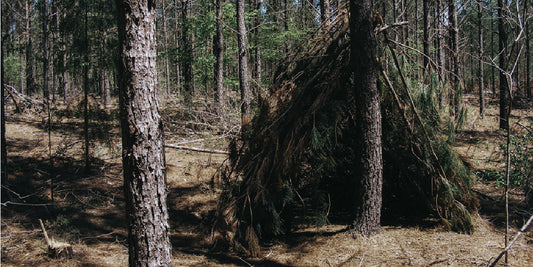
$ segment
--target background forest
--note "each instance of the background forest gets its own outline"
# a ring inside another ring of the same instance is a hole
[[[384,231],[378,238],[350,237],[344,207],[334,203],[346,203],[347,195],[342,175],[351,175],[351,170],[337,167],[352,161],[349,119],[353,107],[345,103],[351,100],[340,89],[349,78],[345,74],[348,1],[225,0],[158,0],[156,22],[158,99],[164,125],[173,259],[186,265],[268,265],[283,266],[379,264],[409,265],[484,265],[504,248],[504,235],[514,235],[533,213],[533,154],[532,63],[533,5],[531,0],[494,1],[480,0],[408,0],[374,1],[374,26],[378,41],[379,85],[384,120],[385,174],[407,179],[385,183],[383,219]],[[11,264],[118,266],[127,264],[127,231],[124,224],[118,98],[120,52],[115,1],[95,0],[12,0],[1,4],[2,98],[2,263]],[[230,202],[227,194],[238,187],[239,173],[261,178],[262,172],[246,171],[253,163],[250,154],[275,161],[276,153],[258,145],[278,142],[291,150],[284,154],[306,159],[299,165],[280,162],[272,175],[289,177],[279,191],[270,193],[280,202],[254,207],[263,216],[261,244],[264,253],[256,256],[243,242],[243,247],[221,245],[217,231],[222,206]],[[442,173],[452,181],[441,195],[452,196],[444,201],[461,215],[441,215],[441,203],[421,204],[427,187],[436,180],[416,180]],[[45,253],[39,218],[52,235],[73,245],[73,258],[50,259]],[[531,229],[510,252],[510,262],[518,267],[533,263]],[[322,116],[306,116],[305,96],[310,96]],[[392,190],[391,184],[403,187],[403,195]],[[300,133],[283,143],[283,134]],[[299,141],[313,145],[302,150]],[[283,121],[293,122],[298,126],[284,125]],[[451,230],[471,235],[445,232]]]

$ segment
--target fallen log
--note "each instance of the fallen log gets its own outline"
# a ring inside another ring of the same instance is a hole
[[[4,84],[4,88],[6,88],[8,93],[11,97],[18,110],[19,110],[19,106],[15,99],[16,98],[21,102],[23,103],[25,107],[29,108],[36,107],[40,107],[43,103],[39,101],[31,98],[22,94],[16,90],[13,86],[6,84]]]
[[[190,151],[215,154],[220,154],[229,155],[229,153],[228,151],[218,150],[211,150],[202,148],[190,147],[180,145],[166,144],[165,143],[165,147],[176,149],[186,150]]]

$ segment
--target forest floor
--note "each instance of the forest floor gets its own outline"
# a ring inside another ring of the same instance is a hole
[[[49,160],[48,139],[45,120],[37,114],[28,112],[15,114],[9,109],[6,120],[10,200],[1,209],[1,266],[127,266],[128,258],[122,184],[119,126],[110,119],[117,114],[99,113],[93,116],[91,126],[91,172],[84,174],[83,159],[83,124],[75,107],[70,111],[59,109],[53,113],[54,120],[51,137],[53,168]],[[480,201],[479,214],[474,214],[475,232],[470,235],[448,232],[439,226],[384,225],[381,234],[368,238],[351,235],[345,224],[303,228],[262,249],[263,256],[259,258],[246,258],[237,254],[211,251],[210,242],[212,219],[220,189],[211,185],[213,175],[226,158],[226,155],[206,153],[166,148],[168,194],[174,266],[396,266],[483,266],[503,249],[504,231],[504,209],[502,197],[503,190],[496,181],[476,180],[473,189]],[[456,150],[471,165],[475,172],[486,170],[502,170],[504,161],[501,146],[505,139],[503,133],[498,130],[497,103],[488,103],[486,119],[478,117],[476,96],[465,95],[469,114],[462,130],[456,134]],[[205,112],[197,112],[192,115],[176,109],[163,109],[166,126],[166,143],[213,149],[225,149],[227,138],[235,129],[226,126],[227,132],[212,128]],[[533,230],[528,230],[509,251],[509,266],[533,266]],[[44,220],[49,236],[71,244],[73,248],[73,258],[53,259],[49,257],[38,219]],[[511,195],[512,228],[509,235],[513,236],[524,222],[524,194],[520,188],[512,188]],[[527,125],[533,121],[532,101],[517,106],[513,112],[513,130],[520,131],[519,123]],[[50,196],[50,177],[53,177],[53,205]]]

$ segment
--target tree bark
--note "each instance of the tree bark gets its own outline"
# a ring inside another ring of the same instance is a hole
[[[430,0],[423,0],[423,28],[424,26],[423,33],[423,50],[424,54],[423,61],[423,65],[425,73],[428,75],[429,71],[430,43],[430,8],[431,10],[430,4]]]
[[[533,78],[530,71],[531,67],[530,65],[531,63],[531,58],[530,60],[531,54],[530,47],[531,43],[530,36],[530,28],[531,20],[527,20],[526,23],[525,27],[526,39],[526,74],[526,92],[527,98],[532,98],[532,94],[531,81]],[[525,14],[530,14],[528,13],[529,5],[529,0],[525,0]]]
[[[452,83],[453,93],[453,97],[451,97],[452,103],[451,103],[454,108],[454,117],[457,119],[460,115],[462,108],[462,91],[461,87],[459,83],[459,52],[458,41],[459,37],[458,33],[459,31],[458,26],[457,15],[456,0],[448,0],[449,24],[450,22],[449,29],[450,44],[451,54],[451,62],[452,76],[450,80]]]
[[[484,51],[483,28],[483,23],[482,25],[483,14],[482,16],[483,10],[482,1],[480,0],[478,2],[478,26],[479,56],[479,71],[478,75],[479,79],[479,100],[480,110],[479,108],[480,115],[484,120],[485,116],[485,104],[484,89],[485,91],[484,84],[484,65],[483,61],[484,55]]]
[[[446,83],[446,56],[444,48],[445,42],[444,43],[445,37],[445,33],[443,25],[443,14],[442,16],[443,5],[442,0],[438,0],[437,4],[438,24],[437,26],[438,30],[438,36],[437,40],[438,48],[439,74],[441,83],[444,84]],[[440,95],[441,105],[443,102],[443,94],[441,91]]]
[[[183,65],[182,67],[184,83],[183,84],[183,93],[186,106],[187,105],[192,105],[192,97],[194,93],[194,86],[193,59],[194,61],[192,38],[192,33],[190,28],[189,15],[192,2],[191,0],[182,0],[182,19],[183,23],[182,28],[182,44],[184,48],[183,56],[182,61]]]
[[[0,2],[0,66],[0,106],[1,110],[0,117],[0,133],[1,137],[0,142],[0,164],[1,196],[1,201],[4,202],[7,200],[8,196],[6,188],[8,180],[7,171],[7,151],[6,144],[5,105],[4,87],[5,85],[4,76],[4,35],[3,30],[4,26],[1,19],[3,18],[2,14],[2,2]]]
[[[324,25],[326,24],[328,19],[329,19],[330,13],[329,15],[330,9],[330,4],[329,0],[320,0],[320,13],[321,24]]]
[[[246,30],[244,18],[244,0],[237,0],[236,10],[237,14],[238,47],[239,67],[239,77],[241,96],[241,125],[244,127],[249,124],[250,120],[250,100],[249,89],[248,66],[248,61],[246,45],[247,46]]]
[[[162,1],[162,16],[163,30],[162,28],[163,34],[163,48],[165,52],[168,52],[168,39],[166,17],[166,1]],[[167,96],[170,95],[170,71],[168,55],[164,57],[165,77],[165,86],[166,90],[165,91]]]
[[[43,5],[42,18],[43,42],[42,47],[43,45],[43,96],[45,101],[44,104],[49,106],[49,89],[48,82],[49,60],[49,52],[48,33],[49,35],[48,28],[48,5],[46,0],[42,0]]]
[[[495,32],[494,27],[494,5],[492,1],[491,4],[491,25],[490,23],[491,40],[490,45],[491,43],[491,57],[494,57],[495,53],[494,42],[494,36]],[[491,71],[491,80],[492,98],[496,97],[496,78],[495,71],[496,67],[492,66]]]
[[[262,82],[262,69],[261,46],[260,40],[261,28],[261,21],[262,15],[260,11],[261,9],[262,2],[258,0],[254,0],[253,3],[256,9],[257,15],[255,21],[254,31],[255,41],[255,62],[254,60],[255,68],[255,77],[256,83],[254,95],[258,98],[260,97],[261,86]]]
[[[32,18],[32,14],[31,16],[33,6],[29,6],[31,2],[33,5],[33,1],[26,0],[25,5],[25,16],[26,20],[25,27],[25,32],[27,40],[26,47],[25,46],[26,52],[25,50],[26,58],[26,85],[27,95],[31,95],[36,92],[36,87],[34,76],[34,63],[32,41],[32,32],[31,28]]]
[[[179,18],[179,13],[178,2],[180,1],[174,0],[174,8],[175,22],[174,26],[175,34],[174,33],[175,39],[175,43],[176,49],[180,49],[180,38],[179,34],[180,32],[179,21],[178,16]],[[181,87],[181,71],[179,61],[178,62],[175,67],[176,73],[176,89],[177,87],[179,91]]]
[[[499,70],[500,94],[500,113],[499,118],[500,122],[499,125],[500,129],[508,129],[509,126],[508,119],[510,97],[509,93],[507,77],[506,78],[507,64],[507,54],[508,52],[506,48],[507,44],[507,35],[505,23],[504,5],[503,0],[498,0],[498,23],[499,57],[499,63],[500,72]]]
[[[223,0],[216,0],[216,31],[214,49],[215,59],[216,57],[214,73],[215,79],[215,96],[216,110],[218,115],[223,116],[224,114],[224,97],[223,74],[223,64],[224,50],[223,27],[223,17],[222,8]]]
[[[380,218],[382,203],[382,173],[383,167],[382,163],[381,124],[380,98],[377,83],[376,49],[377,43],[372,22],[373,0],[350,0],[350,7],[351,66],[354,73],[354,80],[353,91],[356,102],[356,115],[357,139],[359,143],[356,148],[356,154],[361,157],[357,164],[358,174],[354,179],[361,179],[357,189],[359,198],[355,201],[356,215],[354,226],[355,231],[367,236],[380,232]]]
[[[88,104],[89,82],[89,56],[88,58],[89,52],[88,25],[88,4],[87,1],[85,7],[84,28],[84,55],[83,74],[84,72],[83,81],[84,103],[84,155],[85,167],[84,172],[87,176],[90,168],[89,153],[89,121]]]
[[[157,81],[155,23],[156,14],[155,1],[147,0],[129,1],[117,0],[118,24],[121,57],[119,67],[119,83],[120,111],[122,135],[124,182],[128,228],[129,266],[172,266],[167,205],[167,193],[162,119],[159,113],[156,92]]]

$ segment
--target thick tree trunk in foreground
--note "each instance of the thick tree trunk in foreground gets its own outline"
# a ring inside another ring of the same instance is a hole
[[[156,16],[155,1],[145,0],[131,1],[117,0],[118,19],[121,59],[119,66],[119,88],[122,136],[124,183],[128,226],[129,266],[171,266],[171,249],[166,198],[167,194],[162,120],[158,110],[158,104],[156,94],[157,77],[156,62],[155,18]]]
[[[237,14],[238,47],[239,63],[239,77],[241,92],[241,122],[242,126],[247,125],[250,121],[250,102],[249,87],[247,53],[246,47],[247,43],[246,36],[246,30],[244,18],[244,0],[237,0],[236,10]]]
[[[356,217],[354,223],[355,231],[367,236],[380,232],[380,219],[382,203],[382,172],[383,168],[382,159],[380,95],[377,86],[376,49],[377,44],[372,23],[373,0],[350,0],[351,58],[351,66],[354,72],[354,85],[353,89],[356,102],[356,124],[359,143],[356,153],[361,158],[357,165],[358,175],[353,179],[362,179],[358,187],[360,199],[356,199]]]

